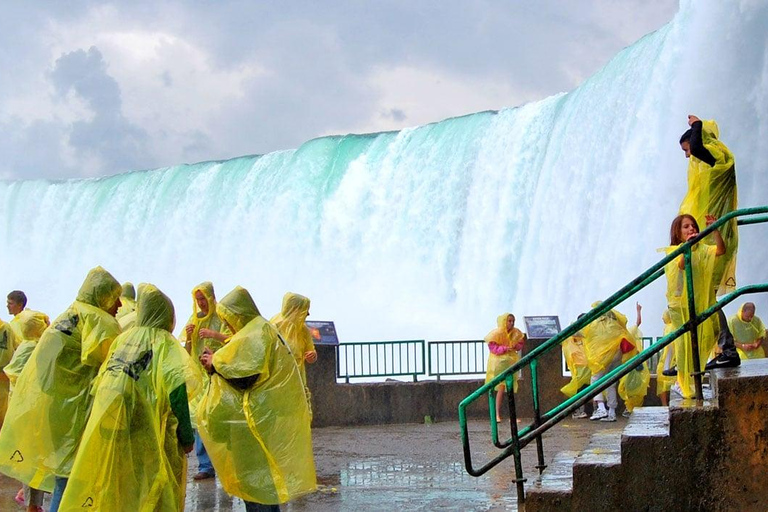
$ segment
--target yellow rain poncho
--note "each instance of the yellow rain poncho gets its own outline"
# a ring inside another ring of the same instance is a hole
[[[642,406],[650,383],[650,372],[646,363],[644,362],[620,379],[618,387],[619,396],[624,400],[626,408],[631,412],[634,408]],[[622,355],[622,363],[629,361],[632,357],[636,356],[642,348],[642,334],[637,326],[635,326],[629,329],[630,338],[627,339],[634,348]]]
[[[719,128],[714,120],[703,121],[702,140],[704,146],[716,160],[716,164],[711,166],[692,155],[689,159],[688,174],[688,191],[680,206],[680,214],[691,214],[700,226],[706,226],[705,215],[712,215],[719,218],[737,208],[737,189],[734,157],[726,145],[719,140]],[[719,229],[726,246],[726,254],[718,259],[712,284],[717,290],[718,296],[735,290],[736,285],[735,276],[738,241],[737,219],[733,219]],[[716,245],[710,235],[705,243]]]
[[[711,305],[715,295],[711,293],[713,272],[716,260],[716,246],[699,243],[694,246],[692,252],[692,265],[695,302],[697,312],[701,312]],[[685,270],[679,268],[678,257],[665,266],[664,270],[667,280],[667,299],[672,331],[676,330],[689,320],[688,299]],[[675,339],[675,356],[678,372],[677,381],[685,398],[691,398],[695,395],[693,372],[693,358],[690,332]],[[714,323],[715,315],[698,326],[699,359],[702,371],[706,364],[710,353],[715,346]],[[675,246],[660,249],[668,254],[679,248]]]
[[[487,383],[509,368],[520,359],[520,346],[524,342],[525,336],[520,330],[515,327],[510,331],[507,331],[506,326],[507,318],[512,315],[509,313],[505,313],[497,317],[497,327],[488,333],[483,340],[490,345],[493,344],[507,349],[503,354],[496,354],[491,351],[488,358],[487,365],[487,369],[485,382]],[[517,393],[518,385],[518,373],[513,380],[513,392]],[[506,384],[503,382],[494,388],[497,390],[502,389],[506,390]]]
[[[15,386],[17,379],[30,357],[44,331],[50,326],[50,320],[47,314],[26,309],[15,316],[11,323],[12,326],[20,343],[13,355],[11,361],[5,366],[4,371],[10,381],[11,389]]]
[[[225,317],[237,333],[213,357],[212,362],[215,369],[199,409],[199,431],[224,490],[247,501],[265,504],[282,504],[316,490],[315,468],[313,459],[309,412],[299,371],[292,354],[274,326],[261,317],[247,290],[237,288],[227,308],[234,313],[232,317]]]
[[[305,388],[306,399],[310,410],[310,417],[312,416],[311,393],[309,389],[306,374],[305,360],[308,353],[315,352],[313,340],[305,321],[309,314],[310,298],[297,294],[289,292],[284,295],[281,312],[269,321],[276,327],[291,351],[299,369]]]
[[[135,326],[137,317],[137,313],[135,309],[121,317],[119,314],[116,317],[120,325],[122,331],[124,332],[131,328]],[[139,283],[137,290],[137,303],[140,298],[143,291],[149,285],[146,283]],[[122,302],[122,296],[121,299]]]
[[[657,395],[661,395],[662,393],[669,392],[677,377],[672,377],[664,376],[662,372],[665,368],[665,363],[669,358],[669,363],[666,367],[673,368],[676,366],[676,360],[674,356],[675,348],[675,341],[665,347],[660,354],[656,370],[656,375],[657,383],[656,385]],[[663,337],[674,331],[670,314],[666,309],[662,317],[664,324],[664,328]]]
[[[135,311],[136,307],[136,293],[133,283],[127,282],[122,285],[121,300],[121,304],[116,315],[118,321],[125,316]]]
[[[584,335],[580,332],[565,340],[561,346],[568,368],[571,373],[571,381],[559,390],[568,397],[574,396],[581,387],[589,385],[591,377],[591,374],[583,344],[584,340]]]
[[[10,391],[10,380],[2,370],[9,364],[12,359],[15,349],[18,344],[16,334],[11,325],[0,320],[0,425],[3,424],[7,409]]]
[[[121,333],[117,321],[107,311],[113,309],[121,291],[120,283],[100,266],[89,272],[73,304],[46,329],[18,379],[9,406],[6,425],[0,432],[0,472],[35,488],[49,492],[53,491],[54,475],[68,478],[92,402],[90,386],[113,341]]]
[[[734,341],[738,344],[752,344],[761,338],[765,343],[766,339],[766,330],[762,320],[758,317],[754,315],[749,322],[743,321],[743,311],[744,305],[742,305],[734,316],[729,319],[729,328],[734,337]],[[765,352],[762,344],[755,349],[749,350],[738,348],[740,356],[745,359],[752,359],[765,358]]]
[[[211,282],[204,282],[192,289],[193,311],[186,325],[192,324],[194,328],[192,335],[188,336],[183,326],[179,339],[181,342],[189,345],[190,363],[194,372],[198,374],[204,385],[208,380],[208,376],[199,362],[199,358],[206,346],[215,352],[222,346],[222,342],[212,338],[200,338],[199,333],[201,329],[206,328],[221,333],[232,334],[219,315],[220,309],[216,301],[213,285]],[[196,425],[197,410],[202,395],[189,391],[189,405],[193,426]],[[204,314],[199,307],[195,297],[198,291],[202,293],[208,302],[208,311]]]
[[[602,372],[608,368],[620,350],[622,339],[630,339],[626,326],[627,322],[626,316],[615,310],[610,310],[587,326],[584,330],[585,339],[584,346],[590,369],[593,375]],[[598,306],[601,302],[595,302],[592,307]]]
[[[93,405],[59,510],[130,511],[180,511],[184,509],[187,461],[181,442],[190,448],[194,441],[188,415],[185,387],[185,370],[189,356],[171,333],[175,322],[174,309],[170,299],[150,284],[139,299],[137,325],[116,339],[106,363],[102,367],[95,382]],[[174,403],[183,405],[183,412],[177,416],[172,408]]]
[[[302,375],[302,380],[306,383],[305,357],[306,353],[315,351],[313,340],[305,322],[309,313],[310,299],[298,294],[289,292],[284,295],[281,312],[273,317],[270,321],[276,327],[291,350]]]

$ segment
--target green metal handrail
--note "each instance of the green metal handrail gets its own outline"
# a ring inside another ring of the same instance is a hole
[[[691,332],[692,346],[694,357],[694,368],[699,369],[697,326],[741,295],[752,293],[768,292],[768,283],[743,287],[727,295],[700,314],[696,314],[691,265],[691,251],[693,246],[731,219],[744,216],[758,216],[753,218],[737,220],[738,225],[747,225],[768,222],[768,207],[757,207],[733,211],[723,216],[692,240],[685,243],[556,335],[532,350],[509,368],[465,398],[459,405],[458,411],[466,470],[471,476],[480,476],[510,456],[514,456],[518,501],[524,502],[524,481],[520,450],[535,439],[537,444],[538,468],[541,473],[545,467],[543,453],[542,434],[628,373],[660,351],[685,332]],[[679,257],[684,255],[687,284],[689,320],[679,328],[652,345],[546,413],[541,414],[539,401],[537,368],[539,356],[557,347],[564,341],[663,275],[665,266]],[[495,387],[502,382],[506,383],[507,389],[512,389],[514,374],[526,366],[531,366],[534,419],[533,423],[518,430],[516,423],[515,393],[507,393],[510,416],[511,437],[502,443],[498,436],[498,426],[495,420]],[[466,418],[466,408],[484,394],[488,396],[490,413],[491,435],[493,444],[502,451],[498,456],[476,470],[473,465]],[[701,371],[695,371],[694,376],[697,400],[702,400]]]

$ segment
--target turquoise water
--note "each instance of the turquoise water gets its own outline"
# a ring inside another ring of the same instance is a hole
[[[29,292],[30,306],[57,315],[73,298],[87,269],[100,263],[121,280],[154,282],[174,298],[181,324],[191,308],[190,288],[201,280],[214,280],[220,297],[238,283],[249,288],[265,315],[276,313],[285,290],[312,297],[312,318],[335,320],[342,340],[479,338],[495,325],[495,316],[508,309],[519,315],[560,314],[563,325],[659,259],[655,249],[667,244],[669,224],[686,189],[686,162],[676,143],[690,113],[719,120],[722,138],[736,153],[741,206],[768,204],[768,51],[768,7],[758,2],[684,2],[674,21],[626,49],[574,91],[498,112],[483,112],[395,132],[313,139],[295,150],[130,173],[94,180],[0,182],[0,266],[0,291],[21,288]],[[738,279],[743,283],[768,279],[763,259],[748,256],[766,250],[766,228],[754,228],[743,235]],[[664,301],[661,285],[641,295],[649,323],[659,318]],[[649,325],[646,332],[662,331]]]

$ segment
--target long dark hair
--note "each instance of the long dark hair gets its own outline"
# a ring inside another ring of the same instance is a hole
[[[691,220],[696,228],[697,232],[700,232],[699,226],[696,220],[692,215],[688,214],[683,214],[676,216],[671,225],[670,232],[670,245],[675,246],[681,244],[685,242],[681,236],[681,231],[683,222],[686,218]]]

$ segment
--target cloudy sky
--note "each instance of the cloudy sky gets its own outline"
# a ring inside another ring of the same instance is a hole
[[[669,21],[677,11],[677,0],[510,1],[506,0],[354,1],[201,1],[65,2],[59,1],[0,2],[0,179],[86,177],[292,148],[313,137],[331,134],[399,129],[472,112],[514,106],[574,88],[624,47]]]

